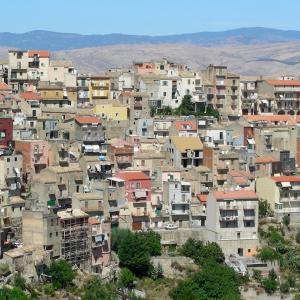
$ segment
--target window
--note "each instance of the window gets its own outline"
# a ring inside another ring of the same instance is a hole
[[[238,232],[237,235],[237,239],[240,239],[240,232]]]
[[[54,70],[55,71],[59,70],[55,67]]]
[[[6,131],[5,130],[1,130],[3,131],[0,131],[0,140],[1,140],[5,139],[6,135]]]
[[[58,232],[56,232],[56,236],[58,236]]]
[[[51,226],[54,226],[54,219],[51,219]]]
[[[10,162],[10,158],[7,158],[6,161],[9,162]]]
[[[168,94],[165,92],[163,92],[163,96],[166,96]]]
[[[13,159],[16,161],[18,161],[18,158],[16,157]]]
[[[141,186],[140,182],[137,182],[136,185],[136,189],[140,189],[141,187]]]
[[[190,85],[191,84],[191,80],[189,78],[188,80],[188,84]]]

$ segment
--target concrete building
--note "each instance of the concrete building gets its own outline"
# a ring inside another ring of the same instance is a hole
[[[255,255],[259,244],[258,237],[258,197],[255,192],[247,190],[240,190],[236,191],[216,191],[209,194],[207,199],[206,220],[206,227],[209,232],[209,240],[218,243],[221,247],[225,255],[235,254],[242,256],[251,256]]]
[[[300,177],[296,176],[272,176],[274,177],[257,178],[256,185],[256,190],[259,198],[263,200],[267,200],[271,208],[274,212],[276,217],[281,220],[283,216],[288,215],[292,223],[299,223],[300,221],[299,215],[300,209]]]
[[[165,151],[169,152],[169,158],[171,166],[174,166],[178,168],[183,168],[187,169],[193,166],[197,167],[198,166],[202,165],[203,161],[203,145],[199,137],[183,137],[173,136],[166,140],[165,147]]]

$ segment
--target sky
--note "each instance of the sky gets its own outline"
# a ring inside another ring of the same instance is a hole
[[[1,5],[0,32],[10,32],[19,33],[34,30],[45,30],[86,34],[100,34],[117,33],[145,35],[162,35],[186,33],[205,31],[220,31],[243,27],[266,27],[282,29],[291,29],[300,30],[300,20],[299,16],[300,6],[300,0],[218,0],[50,0],[46,1],[36,0],[5,0]]]

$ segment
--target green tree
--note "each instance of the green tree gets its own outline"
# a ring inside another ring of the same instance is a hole
[[[192,99],[191,95],[185,95],[183,98],[181,103],[177,109],[176,108],[175,114],[178,115],[191,115],[195,114],[195,110],[193,102],[192,104]]]
[[[134,234],[128,229],[126,229],[112,228],[111,239],[111,248],[116,252],[118,252],[119,247],[122,241],[123,240],[127,238],[128,236],[132,236]]]
[[[260,200],[259,203],[259,217],[262,218],[269,216],[273,215],[272,214],[271,210],[270,205],[267,200]]]
[[[99,277],[94,277],[86,283],[83,288],[81,300],[117,300],[118,298],[116,289],[114,285],[110,284],[105,284],[101,281]]]
[[[283,219],[282,220],[284,225],[288,228],[289,228],[290,222],[290,216],[288,215],[284,215]]]
[[[72,266],[67,262],[64,260],[60,260],[52,262],[49,268],[46,272],[47,274],[51,276],[52,283],[55,289],[66,288],[67,288],[73,285],[73,280],[76,276],[76,273],[72,270]]]
[[[266,262],[271,261],[269,262],[274,262],[279,259],[279,254],[273,248],[269,247],[264,247],[260,249],[259,250],[257,256],[261,261]]]
[[[277,284],[276,280],[270,278],[266,278],[262,280],[262,285],[266,292],[267,293],[269,294],[273,294],[275,292],[277,288]]]
[[[150,260],[150,255],[147,246],[143,243],[141,243],[141,239],[139,238],[138,234],[129,235],[129,236],[121,241],[118,253],[119,258],[120,262],[120,266],[127,268],[132,271],[135,275],[139,276],[143,276],[147,275],[150,270],[151,265]]]
[[[137,233],[138,237],[139,238],[141,243],[145,245],[145,247],[151,256],[157,256],[161,255],[161,236],[157,233],[151,230],[148,230],[150,231]]]
[[[294,300],[300,300],[300,294],[296,294],[293,299]]]
[[[202,268],[200,272],[198,272],[188,279],[179,283],[177,287],[170,291],[170,295],[172,299],[177,300],[189,299],[193,300],[212,299],[240,299],[239,289],[240,281],[236,274],[234,270],[226,266],[215,263],[206,263]]]
[[[121,288],[133,288],[134,283],[135,279],[135,277],[133,273],[128,269],[126,268],[122,268],[120,272],[118,284]]]

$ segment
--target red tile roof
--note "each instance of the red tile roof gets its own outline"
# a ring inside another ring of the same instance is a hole
[[[263,121],[272,122],[282,122],[286,123],[290,125],[296,125],[296,121],[294,117],[289,115],[245,115],[244,117],[246,121],[251,122]]]
[[[272,156],[259,156],[261,157],[257,157],[255,161],[256,164],[261,164],[270,163],[278,161],[278,159],[277,159]]]
[[[75,118],[76,122],[78,122],[80,124],[101,124],[102,122],[100,118],[93,116],[76,116]]]
[[[123,180],[128,181],[145,180],[150,180],[150,177],[149,177],[142,172],[140,171],[122,171],[116,174],[115,173],[115,178],[116,177]]]
[[[197,196],[198,200],[202,203],[206,203],[207,201],[207,199],[208,195],[206,195],[198,194]]]
[[[274,176],[270,178],[272,179],[272,180],[276,182],[300,182],[300,177],[298,176]]]
[[[245,199],[258,199],[258,198],[255,192],[250,190],[238,190],[236,191],[229,191],[223,192],[225,191],[219,191],[213,192],[213,196],[218,200],[235,199],[241,200]]]
[[[28,53],[28,55],[30,58],[34,56],[35,55],[37,55],[42,58],[46,58],[50,57],[50,52],[45,50],[29,50]]]
[[[238,177],[233,177],[233,182],[238,185],[249,185],[248,180],[244,177],[240,177],[236,176]]]
[[[175,126],[178,131],[183,131],[181,130],[188,131],[195,131],[197,130],[196,121],[188,120],[190,121],[175,121]]]
[[[7,91],[11,90],[11,87],[7,84],[3,82],[0,82],[0,91]]]
[[[20,97],[25,100],[41,100],[41,95],[38,93],[27,91],[29,92],[24,92],[20,94]]]
[[[266,82],[271,85],[276,86],[300,86],[300,80],[267,80]]]

